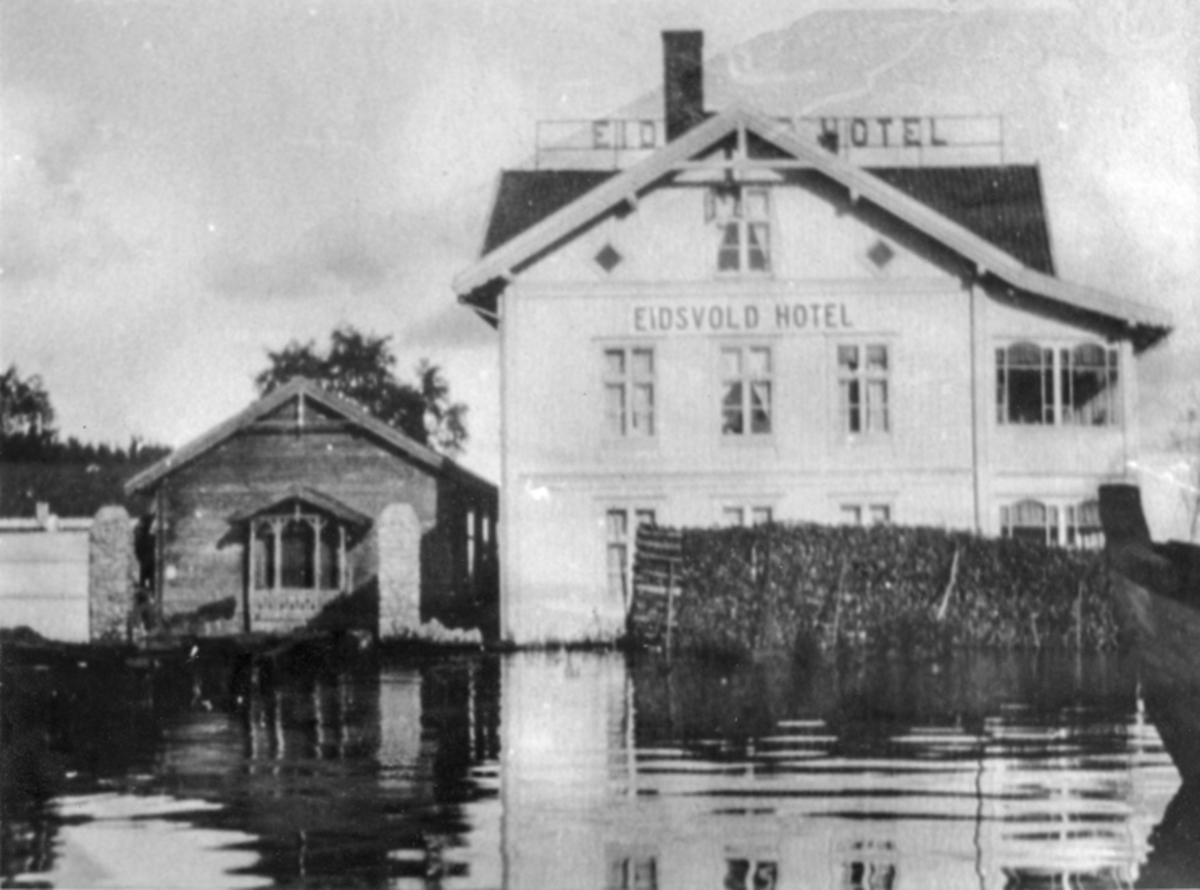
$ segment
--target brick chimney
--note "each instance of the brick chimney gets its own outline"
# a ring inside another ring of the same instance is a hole
[[[703,31],[664,31],[662,35],[664,54],[664,83],[666,138],[669,143],[704,120],[703,71]]]

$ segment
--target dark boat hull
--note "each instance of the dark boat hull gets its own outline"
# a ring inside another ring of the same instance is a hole
[[[1106,486],[1101,488],[1101,512],[1106,538],[1105,552],[1114,606],[1123,630],[1131,638],[1149,714],[1172,760],[1186,782],[1200,781],[1200,590],[1191,590],[1200,549],[1183,544],[1154,545],[1147,532],[1136,489],[1126,486]]]
[[[1188,780],[1200,780],[1200,614],[1192,608],[1151,592],[1125,577],[1118,571],[1112,571],[1113,598],[1122,625],[1132,636],[1148,710],[1167,750],[1182,776]]]

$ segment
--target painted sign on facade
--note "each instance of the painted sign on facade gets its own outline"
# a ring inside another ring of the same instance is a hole
[[[630,327],[634,334],[690,334],[824,331],[829,330],[845,330],[854,328],[846,303],[839,301],[778,301],[749,303],[717,302],[699,302],[683,304],[654,304],[633,306]]]

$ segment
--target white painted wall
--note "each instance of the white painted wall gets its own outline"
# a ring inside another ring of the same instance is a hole
[[[11,628],[25,625],[48,639],[69,642],[87,642],[89,634],[88,571],[90,522],[52,531],[46,530],[33,521],[16,520],[0,524],[0,626]]]

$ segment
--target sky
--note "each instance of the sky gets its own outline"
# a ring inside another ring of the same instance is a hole
[[[496,480],[500,463],[496,333],[455,301],[449,282],[477,258],[498,172],[531,159],[537,122],[657,110],[660,102],[662,29],[704,29],[709,108],[740,98],[780,114],[877,112],[1004,115],[1007,158],[1041,164],[1059,275],[1173,311],[1179,326],[1167,343],[1144,357],[1144,427],[1150,447],[1165,441],[1200,371],[1200,326],[1195,311],[1200,251],[1200,167],[1197,150],[1197,15],[1187,0],[1049,0],[1043,2],[744,0],[736,4],[695,0],[213,0],[0,0],[0,365],[41,376],[56,409],[60,432],[86,441],[184,443],[246,406],[267,353],[293,339],[322,341],[341,323],[391,337],[402,378],[424,357],[443,367],[454,397],[469,404],[466,465]]]

